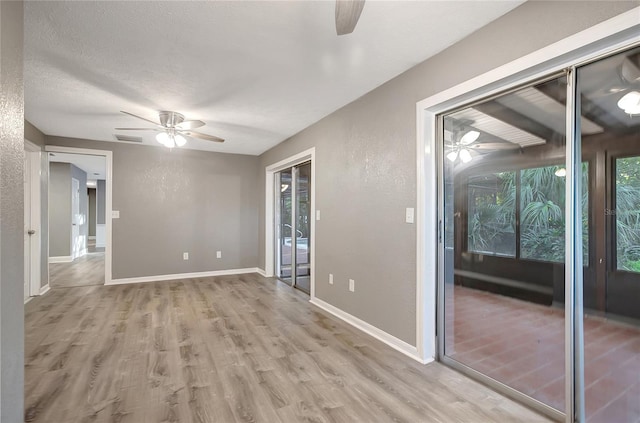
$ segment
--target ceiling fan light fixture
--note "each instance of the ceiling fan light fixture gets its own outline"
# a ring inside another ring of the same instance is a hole
[[[620,109],[624,110],[625,113],[632,115],[640,114],[640,92],[636,91],[631,91],[620,98],[617,104]]]
[[[558,177],[566,177],[567,172],[565,168],[559,168],[553,173]]]
[[[480,134],[478,131],[472,130],[466,133],[462,136],[460,140],[460,144],[464,145],[468,145],[474,142],[479,138]]]
[[[156,139],[159,143],[166,146],[169,140],[169,135],[165,132],[161,132],[156,135]]]
[[[175,140],[175,144],[179,147],[180,147],[184,146],[187,142],[185,138],[181,135],[180,134],[176,134],[174,138]]]
[[[472,159],[472,157],[468,149],[462,149],[459,154],[460,158],[463,163],[467,163],[471,161]]]
[[[446,155],[447,159],[451,161],[451,162],[455,162],[458,156],[458,152],[456,151],[451,151]]]

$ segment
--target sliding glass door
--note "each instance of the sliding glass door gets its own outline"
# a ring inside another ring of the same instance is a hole
[[[438,117],[441,152],[440,217],[443,233],[440,244],[439,323],[439,353],[441,360],[554,417],[568,416],[579,421],[640,421],[640,48],[635,48],[456,109]]]
[[[277,232],[278,236],[277,273],[280,279],[305,292],[310,294],[310,277],[311,273],[310,264],[311,205],[310,201],[311,177],[311,163],[307,162],[279,172],[276,177],[277,215]]]
[[[565,176],[565,106],[544,94],[546,90],[566,89],[566,77],[562,75],[455,111],[442,117],[444,187],[445,237],[444,311],[445,315],[443,358],[525,394],[546,406],[560,411],[564,409],[564,303]]]
[[[594,237],[593,278],[585,279],[583,296],[584,310],[584,420],[591,422],[640,422],[640,47],[589,64],[577,70],[577,96],[580,100],[579,107],[580,138],[583,155],[595,156],[600,168],[598,183],[593,185]],[[595,122],[602,129],[592,134],[583,127],[588,120]]]

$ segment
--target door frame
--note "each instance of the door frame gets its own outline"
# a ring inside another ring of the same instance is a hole
[[[53,145],[46,145],[44,149],[46,153],[53,152],[100,156],[104,156],[106,164],[106,177],[105,184],[106,188],[105,199],[105,229],[106,233],[105,248],[105,286],[112,282],[112,191],[113,169],[113,152],[109,150],[102,150],[83,148],[57,146]]]
[[[310,247],[311,251],[310,258],[311,273],[310,280],[310,298],[312,301],[315,297],[315,223],[316,219],[315,206],[315,147],[304,151],[267,166],[265,170],[265,277],[274,277],[274,275],[277,241],[275,234],[276,215],[275,192],[275,174],[280,171],[308,161],[311,161],[311,186],[310,190],[311,212],[311,221],[310,226],[311,240]]]
[[[81,237],[80,236],[80,229],[79,225],[76,221],[77,217],[80,213],[80,181],[76,178],[72,177],[71,180],[71,249],[71,253],[72,261],[84,255],[82,254],[83,250],[79,250],[76,244],[77,238]],[[78,192],[74,193],[74,185],[77,185],[77,191]],[[73,199],[76,194],[77,196],[77,201]],[[78,213],[75,213],[77,207]]]
[[[41,168],[42,148],[29,140],[24,139],[24,148],[25,154],[29,162],[29,174],[24,176],[29,177],[30,197],[30,220],[29,225],[31,229],[37,231],[31,236],[30,251],[30,274],[28,290],[29,297],[40,295],[41,281],[41,253],[42,249],[41,218]]]
[[[543,77],[640,43],[638,15],[640,6],[628,11],[462,83],[417,102],[416,106],[417,156],[417,187],[416,306],[416,338],[419,357],[425,362],[439,358],[438,348],[443,312],[438,307],[438,296],[443,294],[437,289],[441,284],[441,260],[439,236],[443,233],[442,223],[438,219],[439,196],[442,190],[440,172],[442,159],[438,145],[438,115],[461,106],[534,81]],[[582,319],[582,309],[574,315],[567,312],[566,325],[573,325],[566,335],[566,360],[567,381],[581,376],[573,372],[574,346],[578,345],[573,331],[579,332]],[[539,410],[558,418],[565,418],[567,422],[573,422],[576,417],[581,418],[580,399],[567,392],[567,413],[562,417],[550,410]],[[567,150],[567,157],[575,162],[579,152],[573,147]],[[567,270],[566,285],[577,275]],[[566,292],[573,300],[579,299],[580,292]],[[486,382],[504,393],[499,383]],[[567,230],[568,237],[573,237],[573,230]],[[578,251],[574,245],[567,250]],[[567,105],[568,110],[573,108]]]

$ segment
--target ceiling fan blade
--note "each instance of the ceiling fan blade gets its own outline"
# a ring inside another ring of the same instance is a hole
[[[365,0],[336,0],[335,13],[336,31],[338,35],[345,35],[353,32],[363,9]]]
[[[157,126],[162,126],[157,122],[155,122],[151,120],[136,115],[125,111],[121,111],[121,113],[143,120],[153,124]]]
[[[189,131],[178,131],[181,133],[188,136],[205,140],[217,142],[224,142],[224,139],[206,134],[200,133],[201,132]]]
[[[184,121],[176,125],[176,128],[180,130],[188,130],[198,128],[203,126],[206,124],[202,121],[198,120],[190,120],[188,121]]]
[[[114,128],[117,130],[124,130],[131,131],[135,130],[150,131],[158,131],[158,129],[152,128]]]
[[[467,148],[481,150],[512,150],[522,148],[518,144],[504,143],[479,143],[471,145],[465,147]]]

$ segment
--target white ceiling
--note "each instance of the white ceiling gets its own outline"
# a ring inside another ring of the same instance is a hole
[[[106,180],[106,160],[104,156],[87,155],[52,152],[49,155],[49,162],[56,162],[69,163],[73,164],[87,173],[87,180]]]
[[[80,2],[26,2],[25,9],[25,113],[27,119],[46,134],[109,141],[114,141],[115,127],[146,127],[146,123],[119,113],[122,109],[157,121],[157,110],[179,111],[189,119],[201,119],[207,123],[200,131],[227,139],[224,145],[190,138],[186,148],[255,155],[260,154],[325,116],[454,43],[517,6],[524,1],[374,1],[368,0],[353,34],[339,37],[335,34],[334,1],[131,2],[86,1]],[[152,132],[120,132],[121,134],[143,136],[144,143],[158,145]]]

